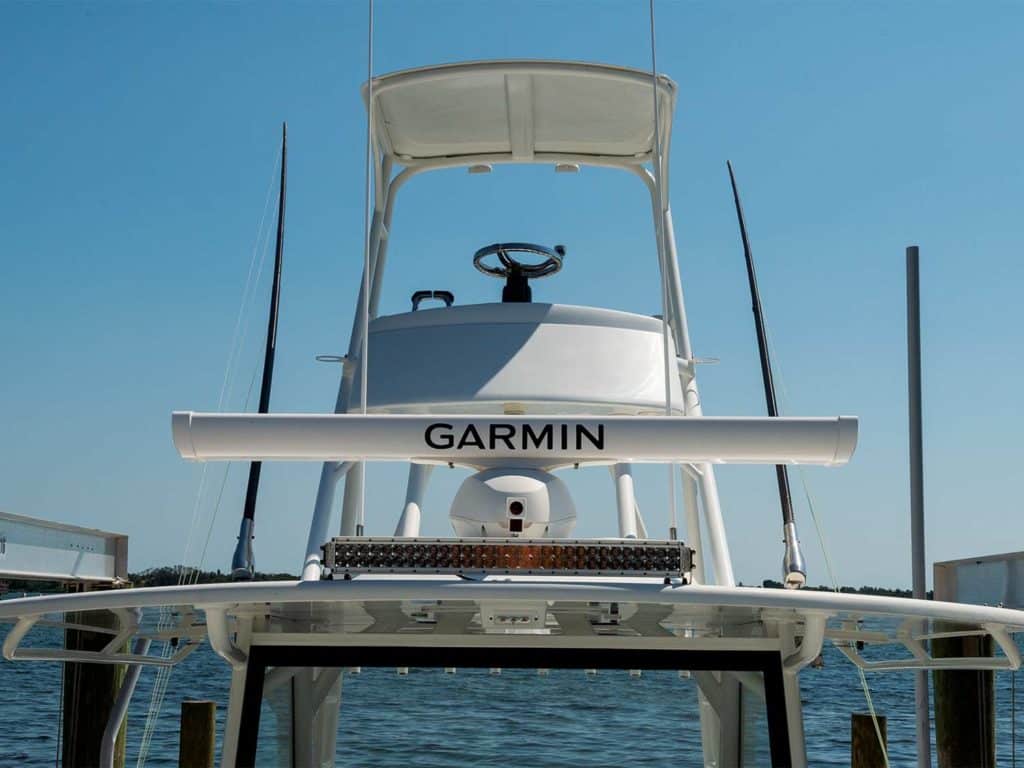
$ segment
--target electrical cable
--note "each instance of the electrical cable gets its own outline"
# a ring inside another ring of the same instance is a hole
[[[172,667],[162,667],[158,669],[146,722],[140,754],[139,768],[143,766],[147,757],[154,727],[149,723],[155,723],[160,713]],[[185,569],[184,576],[179,578],[179,586],[184,583],[195,584],[200,576],[225,489],[229,473],[233,463],[228,461],[222,480],[201,553],[197,565],[189,571]],[[249,403],[259,369],[258,363],[254,368],[248,392],[242,410],[246,411]],[[161,609],[160,629],[169,628],[171,621],[171,614],[169,610]],[[165,643],[160,653],[163,658],[169,658],[173,650],[170,643]]]
[[[373,37],[374,5],[373,0],[368,0],[367,69],[367,123],[365,157],[364,239],[364,267],[363,272],[361,317],[362,333],[362,347],[360,365],[360,410],[363,415],[367,414],[368,362],[369,333],[370,249],[372,179],[371,166],[375,156],[373,150],[374,100],[373,77]],[[365,461],[361,461],[356,469],[359,473],[359,499],[357,519],[357,535],[363,535],[365,527],[365,516],[366,484]]]
[[[252,251],[249,268],[235,325],[228,359],[218,401],[218,411],[223,405],[228,387],[229,376],[233,368],[233,363],[241,345],[238,342],[246,309],[250,302],[250,293],[255,290],[255,285],[258,281],[258,277],[253,281],[253,269],[256,264],[257,256],[261,251],[260,246],[260,241],[269,242],[269,230],[264,228],[280,161],[280,157],[275,148],[275,162],[265,196],[265,200]],[[265,255],[266,244],[262,250],[264,256],[259,257],[261,266]]]
[[[662,339],[664,366],[665,416],[672,417],[672,402],[671,379],[672,371],[669,341],[669,327],[670,303],[668,283],[669,275],[664,229],[665,209],[664,187],[662,178],[663,162],[661,145],[658,82],[656,48],[656,26],[654,0],[649,0],[651,69],[653,101],[653,151],[652,160],[654,185],[658,204],[655,224],[656,246],[658,251],[661,279],[662,325]],[[677,521],[675,477],[676,464],[668,464],[668,488],[669,528],[670,532],[677,530]]]
[[[887,750],[878,719],[874,706],[864,670],[859,667],[857,667],[862,688],[868,709],[873,722],[874,728],[883,757],[886,768],[890,768],[890,762],[888,756]]]
[[[235,370],[248,334],[248,326],[244,321],[255,296],[255,289],[262,273],[269,244],[269,229],[265,225],[279,163],[279,159],[275,152],[275,160],[254,242],[249,265],[227,359],[216,410],[222,412],[233,388]],[[192,538],[198,525],[199,515],[204,494],[208,465],[204,463],[181,562],[179,566],[179,586],[183,585],[190,577],[186,565],[192,545]]]
[[[204,543],[195,571],[193,583],[197,581],[203,567],[215,524],[223,497],[229,473],[235,462],[228,462],[225,470]],[[259,373],[258,363],[254,368],[249,387],[242,410],[246,412],[250,401],[256,379]]]

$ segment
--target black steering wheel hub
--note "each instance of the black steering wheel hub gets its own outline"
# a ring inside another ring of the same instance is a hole
[[[491,244],[480,249],[474,254],[473,261],[475,267],[482,273],[507,280],[502,297],[503,302],[529,302],[533,299],[528,280],[550,276],[561,270],[566,251],[565,246],[557,245],[552,248],[530,243],[513,242]],[[526,263],[514,258],[510,253],[526,253],[543,257],[543,260]],[[497,257],[498,264],[485,264],[485,258],[493,255]]]

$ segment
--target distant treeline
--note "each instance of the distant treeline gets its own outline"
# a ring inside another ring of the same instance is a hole
[[[857,587],[841,586],[838,591],[842,593],[911,598],[913,597],[912,590],[906,589],[866,586]],[[767,579],[762,582],[762,588],[784,588],[784,584],[775,580]],[[834,592],[835,588],[824,585],[820,585],[816,587],[806,586],[802,590],[829,592]],[[929,590],[926,594],[927,599],[933,599],[933,591]]]
[[[185,566],[164,566],[145,570],[138,573],[129,573],[129,580],[133,587],[149,587],[175,585],[182,583],[204,584],[213,583],[226,583],[232,581],[230,574],[223,573],[219,570],[213,571],[198,570]],[[296,580],[297,576],[286,573],[270,573],[256,572],[253,577],[254,581]]]

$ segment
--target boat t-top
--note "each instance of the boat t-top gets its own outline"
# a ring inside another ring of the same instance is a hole
[[[279,765],[333,766],[345,670],[363,667],[662,669],[691,672],[699,691],[699,707],[679,715],[700,720],[703,748],[703,766],[754,765],[743,740],[754,718],[773,766],[806,766],[798,675],[829,642],[866,669],[1017,668],[1022,661],[1010,633],[1024,629],[1024,612],[981,606],[801,590],[806,573],[791,520],[784,525],[783,579],[792,590],[737,587],[715,475],[718,463],[843,466],[855,452],[856,418],[726,417],[703,415],[678,263],[669,197],[668,159],[677,86],[664,75],[607,65],[520,60],[463,63],[408,70],[373,78],[362,90],[371,118],[373,194],[360,294],[332,413],[173,413],[173,442],[181,456],[192,461],[302,461],[322,463],[299,580],[127,589],[0,602],[0,619],[16,622],[3,645],[4,658],[173,666],[206,640],[232,676],[220,760],[223,767],[255,764],[263,718],[275,716]],[[398,194],[415,176],[446,168],[496,174],[509,164],[541,165],[566,173],[596,166],[630,173],[650,203],[657,248],[635,257],[657,259],[661,290],[659,315],[532,301],[532,283],[558,275],[574,257],[571,232],[562,243],[492,242],[466,254],[463,266],[494,282],[494,302],[462,305],[444,285],[424,285],[401,314],[379,315]],[[592,465],[606,468],[618,526],[597,539],[575,536],[578,512],[561,474]],[[36,624],[69,622],[86,610],[114,615],[110,644],[100,651],[53,650],[31,642]],[[680,530],[640,514],[633,469],[644,462],[665,465],[680,490]],[[992,637],[1003,653],[991,659],[934,659],[924,647],[938,621]],[[421,518],[446,512],[424,508],[425,489],[438,466],[471,470],[449,505],[450,537],[422,536]],[[408,464],[407,496],[401,509],[382,509],[366,479],[365,465],[378,460]],[[860,653],[865,644],[902,647],[901,657],[871,662]],[[236,566],[251,569],[252,519],[243,528]],[[172,653],[125,652],[141,638],[165,644],[175,639]],[[894,618],[893,630],[864,630],[861,618]],[[365,535],[368,517],[376,529],[394,530],[390,537]],[[160,610],[173,618],[158,624],[145,618]]]

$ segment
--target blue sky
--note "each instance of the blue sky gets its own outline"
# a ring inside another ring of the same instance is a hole
[[[1007,3],[672,3],[658,2],[659,68],[680,84],[672,158],[672,202],[695,352],[722,361],[700,371],[705,412],[722,415],[763,413],[757,353],[724,160],[737,167],[788,415],[860,415],[859,449],[848,468],[805,470],[840,582],[909,585],[903,253],[911,242],[922,246],[928,560],[1024,549],[1020,494],[1022,259],[1024,5]],[[366,11],[362,4],[108,4],[5,3],[0,15],[0,510],[127,532],[132,569],[182,560],[200,469],[178,458],[170,441],[170,410],[215,408],[277,148],[280,121],[289,123],[290,165],[285,274],[273,410],[322,411],[333,406],[337,370],[312,358],[346,349],[362,255],[364,114],[357,90],[365,75]],[[626,175],[596,170],[558,178],[547,169],[503,169],[485,177],[448,172],[413,181],[399,197],[382,312],[402,312],[416,287],[450,287],[462,303],[495,299],[501,286],[471,269],[472,251],[505,238],[568,245],[570,257],[562,274],[537,286],[537,300],[601,305],[649,314],[659,311],[649,210],[641,187]],[[646,3],[400,2],[377,2],[375,72],[458,60],[511,57],[576,59],[648,67]],[[725,467],[718,474],[738,579],[778,578],[781,550],[773,472],[768,467]],[[316,489],[317,466],[266,466],[256,526],[259,568],[297,570]],[[206,567],[228,567],[240,512],[244,467],[233,466],[211,527],[223,465],[212,465],[188,560],[194,562],[210,528]],[[579,510],[582,536],[612,531],[615,500],[605,471],[567,475]],[[403,499],[403,468],[372,468],[367,529],[390,534]],[[229,407],[239,408],[261,354],[268,268],[244,326],[248,330]],[[440,471],[428,495],[424,533],[446,534],[448,502],[465,473]],[[652,532],[665,532],[665,470],[652,467],[641,475],[640,502]],[[804,503],[797,513],[814,584],[828,579]]]

